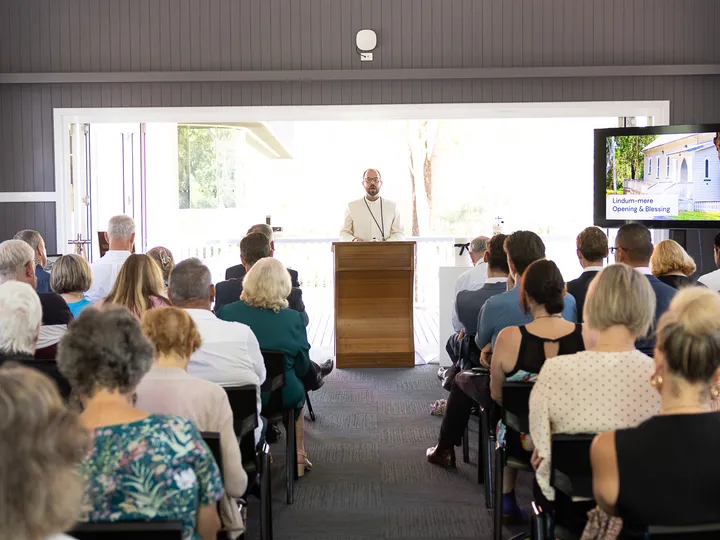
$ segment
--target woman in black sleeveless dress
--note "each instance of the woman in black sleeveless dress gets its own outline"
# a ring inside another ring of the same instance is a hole
[[[493,354],[490,386],[492,398],[498,403],[502,404],[502,386],[506,379],[533,381],[546,359],[559,355],[572,354],[585,349],[582,333],[582,325],[569,322],[561,318],[564,305],[565,281],[554,261],[540,260],[531,264],[524,273],[521,284],[520,297],[522,309],[533,317],[533,321],[525,326],[504,328],[498,335]],[[515,496],[517,469],[505,468],[503,479],[503,520],[508,524],[523,518]],[[508,430],[506,443],[514,447],[522,445],[521,434]]]
[[[594,496],[600,507],[611,515],[617,515],[623,519],[622,537],[634,537],[645,532],[648,526],[676,526],[720,523],[720,468],[716,462],[720,451],[720,415],[713,411],[713,400],[718,397],[717,385],[720,378],[720,294],[705,288],[688,288],[679,292],[660,321],[654,359],[656,370],[649,382],[661,395],[661,412],[636,427],[600,434],[595,438],[591,451]],[[716,531],[706,537],[718,537]]]

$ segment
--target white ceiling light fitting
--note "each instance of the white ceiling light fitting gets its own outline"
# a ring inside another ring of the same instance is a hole
[[[363,29],[358,32],[356,36],[356,48],[361,61],[373,61],[373,51],[377,46],[377,35],[373,30],[367,29]]]

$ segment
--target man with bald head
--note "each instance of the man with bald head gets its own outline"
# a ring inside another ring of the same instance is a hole
[[[364,197],[349,203],[345,213],[344,223],[340,236],[340,240],[349,242],[358,241],[397,241],[404,240],[400,218],[395,202],[380,197],[380,190],[382,183],[380,172],[376,169],[371,169],[364,171],[362,184],[366,193]]]

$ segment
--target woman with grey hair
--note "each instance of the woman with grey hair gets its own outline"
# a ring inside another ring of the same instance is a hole
[[[138,321],[126,308],[109,306],[102,310],[90,308],[83,311],[61,343],[58,364],[79,395],[84,407],[80,421],[93,432],[93,444],[80,469],[86,482],[85,510],[90,522],[137,520],[153,520],[182,521],[184,525],[183,540],[214,540],[220,525],[215,503],[223,496],[223,487],[218,468],[209,450],[191,421],[172,415],[149,414],[135,408],[133,395],[136,387],[152,365],[154,349],[144,336]]]
[[[300,413],[305,403],[305,389],[302,380],[310,367],[309,348],[305,325],[301,313],[288,308],[287,298],[291,289],[291,278],[284,265],[274,258],[268,257],[257,261],[247,273],[243,281],[243,289],[239,301],[223,306],[217,313],[218,318],[226,321],[239,322],[249,326],[256,337],[261,349],[283,351],[286,358],[286,383],[283,389],[283,406],[296,410],[296,429],[298,474],[301,476],[312,467],[304,448],[304,419]],[[268,403],[269,393],[263,391],[262,396],[263,406]]]
[[[83,481],[78,472],[78,466],[89,444],[88,434],[75,413],[66,408],[52,381],[37,371],[13,363],[0,368],[0,483],[0,540],[58,540],[70,538],[60,533],[71,528],[80,515],[83,492]]]

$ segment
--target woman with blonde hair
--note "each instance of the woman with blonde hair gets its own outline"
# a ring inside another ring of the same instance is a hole
[[[656,276],[662,282],[678,290],[683,287],[695,285],[695,281],[690,276],[696,272],[696,265],[693,259],[683,248],[680,244],[673,240],[667,239],[660,242],[655,246],[650,261],[650,267],[652,274]]]
[[[301,314],[288,308],[287,298],[291,289],[290,275],[284,265],[274,258],[268,257],[257,261],[245,275],[240,301],[224,306],[217,313],[218,318],[227,321],[239,322],[249,326],[257,338],[261,349],[283,351],[286,358],[286,383],[283,389],[283,403],[285,407],[296,409],[296,421],[298,474],[301,475],[312,467],[304,448],[304,421],[301,411],[305,403],[305,390],[302,380],[310,367],[309,348],[305,325]],[[268,393],[262,392],[263,405],[267,404]]]
[[[201,347],[201,337],[196,324],[187,312],[174,306],[147,311],[142,318],[142,328],[147,338],[155,348],[155,355],[151,369],[143,378],[136,391],[138,409],[156,414],[173,414],[193,421],[200,431],[220,433],[225,494],[220,506],[220,514],[223,530],[230,532],[233,539],[244,531],[243,519],[238,509],[237,499],[244,495],[247,487],[247,475],[243,468],[241,455],[233,425],[233,413],[225,390],[217,384],[188,374],[187,370],[190,356]]]
[[[0,368],[0,465],[0,540],[57,540],[70,538],[60,533],[70,529],[80,516],[84,487],[78,467],[89,446],[89,433],[82,427],[77,414],[66,408],[53,382],[39,371],[10,363]]]
[[[658,336],[654,357],[654,371],[649,378],[648,386],[652,385],[659,395],[661,406],[659,414],[634,427],[601,434],[594,439],[591,451],[594,496],[600,507],[610,514],[623,519],[623,533],[644,533],[649,525],[669,526],[698,525],[720,522],[720,470],[717,466],[717,457],[720,452],[720,416],[712,411],[711,400],[719,395],[717,387],[720,377],[720,296],[717,292],[698,287],[685,289],[676,295],[659,323]]]
[[[161,270],[155,261],[149,256],[145,254],[134,254],[129,256],[121,268],[115,283],[110,292],[103,302],[105,304],[116,304],[127,308],[138,318],[150,309],[170,305],[169,301],[165,296]]]
[[[161,271],[165,287],[167,287],[170,273],[175,265],[174,257],[169,249],[162,246],[158,246],[151,249],[147,252],[147,255],[153,258],[158,265]]]
[[[656,413],[660,404],[648,382],[653,369],[653,360],[638,350],[635,344],[637,337],[646,335],[652,323],[655,310],[655,296],[648,278],[630,266],[621,263],[611,265],[600,271],[590,284],[584,306],[584,319],[589,342],[585,351],[548,359],[541,368],[530,397],[529,425],[533,443],[535,447],[532,462],[536,470],[535,498],[544,507],[551,507],[556,495],[550,484],[552,435],[559,434],[597,433],[605,430],[635,426]]]
[[[90,266],[84,258],[76,254],[68,254],[60,257],[53,265],[50,280],[50,287],[56,293],[62,296],[68,305],[73,316],[77,317],[83,309],[92,304],[90,300],[85,297],[85,293],[90,289],[92,283],[91,270]]]

